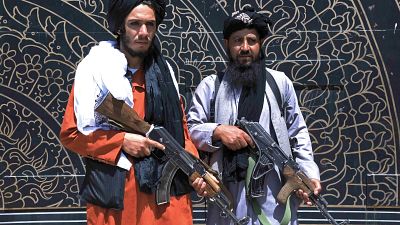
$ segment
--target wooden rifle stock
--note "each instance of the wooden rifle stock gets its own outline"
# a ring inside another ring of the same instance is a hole
[[[108,94],[101,104],[96,108],[97,113],[98,112],[119,124],[123,130],[128,132],[137,133],[144,135],[150,130],[151,126],[150,124],[140,118],[138,114],[123,101],[115,98],[110,94]]]

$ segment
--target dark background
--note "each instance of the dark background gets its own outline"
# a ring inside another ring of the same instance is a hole
[[[311,135],[316,161],[320,167],[324,196],[334,217],[339,219],[349,218],[352,224],[400,224],[399,203],[399,158],[400,140],[399,127],[400,97],[399,34],[400,2],[395,0],[321,1],[295,1],[261,0],[209,1],[169,0],[165,20],[159,29],[158,38],[167,59],[174,69],[185,104],[189,104],[193,92],[201,79],[224,68],[226,58],[222,38],[222,24],[226,16],[246,5],[250,5],[270,16],[274,23],[271,34],[265,42],[268,67],[284,72],[294,82],[302,109]],[[45,224],[53,223],[66,224],[85,223],[84,205],[78,198],[79,186],[84,174],[84,165],[80,157],[61,146],[58,136],[65,106],[74,77],[76,66],[97,42],[113,38],[104,19],[107,11],[107,1],[79,0],[0,0],[0,220],[0,224],[32,221]],[[301,224],[324,224],[322,217],[314,207],[302,207],[299,214]],[[204,206],[202,200],[194,197],[195,223],[204,223]]]

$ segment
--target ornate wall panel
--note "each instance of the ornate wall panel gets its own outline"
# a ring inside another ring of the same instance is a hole
[[[251,5],[271,17],[274,22],[271,35],[264,41],[268,67],[285,72],[294,83],[303,112],[311,134],[316,160],[320,167],[324,190],[323,195],[332,207],[345,207],[351,209],[372,209],[395,208],[399,206],[399,159],[398,152],[400,148],[399,122],[400,68],[398,64],[400,3],[394,0],[376,1],[368,0],[280,1],[244,0],[220,1],[202,0],[169,0],[165,21],[159,28],[158,39],[165,55],[176,73],[182,97],[189,103],[193,92],[201,79],[224,68],[226,58],[222,40],[222,22],[227,15],[247,5]],[[80,157],[61,146],[58,135],[66,102],[73,82],[75,68],[91,47],[100,41],[112,38],[105,18],[108,2],[99,0],[0,0],[0,208],[5,212],[23,210],[50,209],[82,209],[83,204],[77,196],[84,171],[84,164]],[[195,214],[200,224],[204,213]]]

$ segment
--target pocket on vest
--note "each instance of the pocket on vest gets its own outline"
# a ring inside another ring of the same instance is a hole
[[[119,167],[103,163],[92,159],[86,158],[86,172],[83,184],[82,185],[80,193],[82,199],[89,203],[94,204],[100,206],[104,208],[110,208],[119,210],[123,209],[124,190],[125,184],[125,180],[127,171]]]

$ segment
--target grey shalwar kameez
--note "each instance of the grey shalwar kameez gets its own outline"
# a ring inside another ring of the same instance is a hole
[[[225,74],[216,97],[215,122],[210,122],[210,100],[215,96],[214,92],[216,75],[209,76],[202,80],[195,92],[191,106],[188,115],[188,124],[191,137],[194,143],[199,150],[213,153],[209,164],[217,171],[222,172],[222,150],[212,144],[212,137],[214,129],[220,124],[233,125],[237,116],[241,88],[232,88],[227,81],[230,74]],[[279,88],[284,107],[285,119],[282,119],[285,132],[278,132],[277,135],[283,135],[283,137],[296,137],[298,141],[297,148],[291,152],[305,173],[311,178],[319,179],[319,168],[313,160],[312,147],[307,128],[299,107],[295,91],[292,82],[281,72],[273,70],[267,68],[267,70],[274,78]],[[270,171],[265,178],[264,187],[266,196],[257,198],[259,204],[272,225],[278,225],[282,219],[285,208],[285,206],[277,202],[276,197],[282,186],[282,184],[279,173],[276,168]],[[246,197],[244,181],[235,183],[231,183],[226,186],[232,194],[235,202],[235,213],[239,219],[247,215],[250,219],[249,224],[257,225],[260,224],[251,206]],[[259,122],[269,133],[271,123],[275,125],[271,120],[273,118],[279,119],[276,115],[280,114],[279,108],[276,100],[273,96],[271,89],[267,82],[262,112]],[[225,218],[221,217],[219,208],[211,203],[209,203],[207,213],[207,225],[225,225],[232,224],[229,218]],[[291,206],[292,212],[291,224],[298,224],[296,212],[300,201],[296,198],[292,198]],[[280,146],[290,155],[290,148]],[[268,105],[267,96],[270,102]]]

